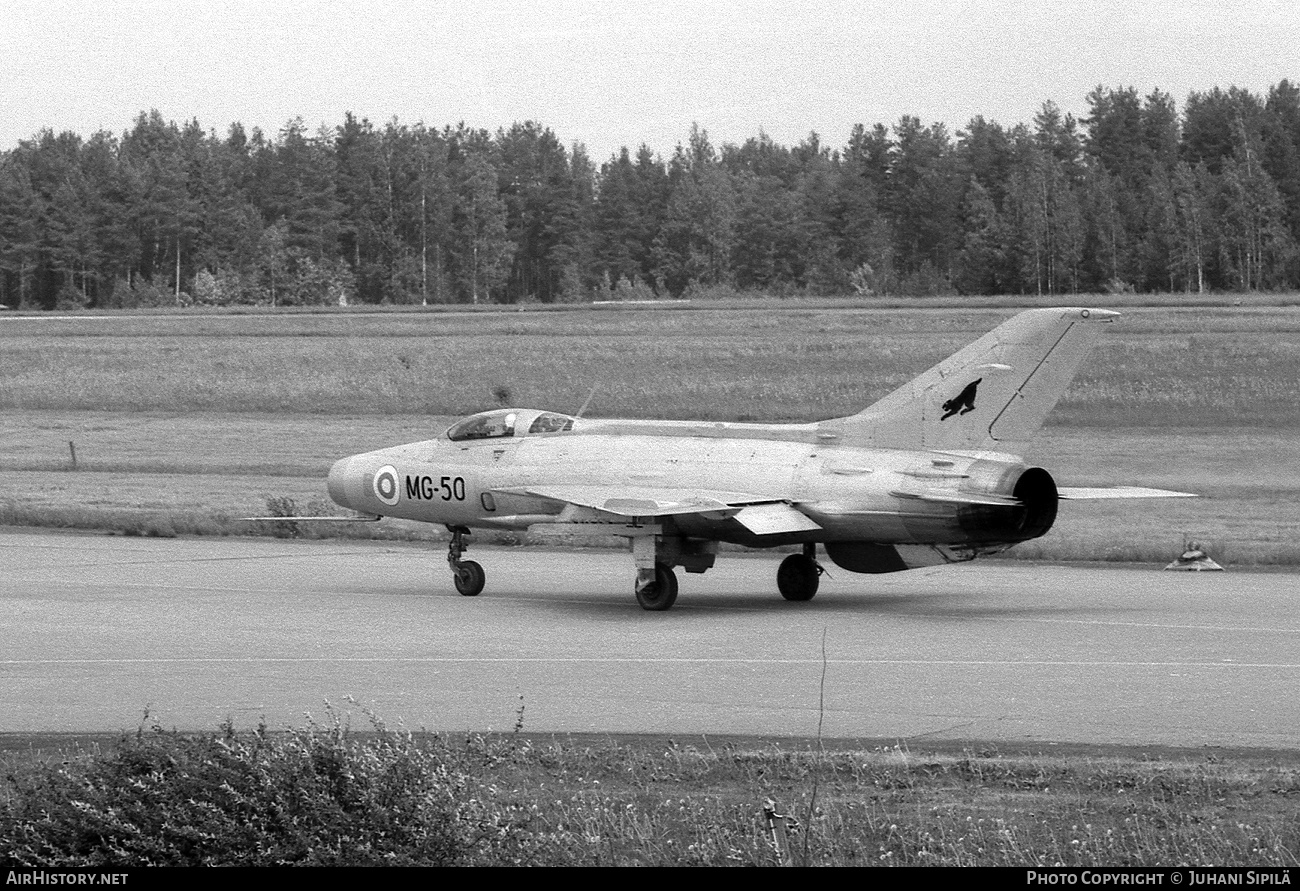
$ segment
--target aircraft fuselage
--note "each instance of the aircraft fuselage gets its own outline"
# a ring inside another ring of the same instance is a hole
[[[629,519],[519,491],[544,484],[619,488],[664,487],[737,492],[759,490],[795,507],[819,528],[758,534],[722,511],[680,514],[670,520],[674,534],[759,547],[813,541],[868,541],[884,544],[1006,545],[1044,533],[1051,521],[1029,528],[1016,518],[1022,506],[939,501],[908,496],[916,491],[1010,498],[1029,466],[1013,457],[991,453],[957,454],[859,448],[784,439],[605,433],[597,429],[518,438],[451,442],[444,437],[352,456],[336,463],[329,476],[329,492],[336,503],[364,513],[471,528],[521,529],[552,522],[626,526]],[[777,437],[805,428],[773,425]]]
[[[856,414],[809,424],[773,424],[583,419],[546,411],[504,408],[471,414],[434,439],[352,456],[333,465],[328,490],[336,503],[374,517],[387,516],[446,525],[451,534],[447,557],[458,592],[471,597],[483,590],[485,575],[480,564],[462,559],[470,529],[589,531],[628,537],[636,572],[635,595],[646,610],[668,610],[677,598],[676,566],[697,574],[713,567],[719,541],[754,547],[799,545],[778,567],[777,588],[787,601],[807,601],[815,595],[824,569],[817,559],[818,544],[836,565],[853,572],[881,573],[976,558],[1042,535],[1054,525],[1059,499],[1180,497],[1186,494],[1136,487],[1061,487],[1048,472],[1016,457],[1065,391],[1102,329],[1118,314],[1105,310],[1061,306],[1023,311]]]

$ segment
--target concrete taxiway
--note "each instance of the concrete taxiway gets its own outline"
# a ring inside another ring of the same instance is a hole
[[[448,730],[510,729],[520,714],[527,731],[713,733],[812,736],[863,737],[909,740],[1043,741],[1300,748],[1300,575],[1290,572],[1170,573],[1154,568],[1076,567],[997,561],[866,577],[833,569],[812,603],[785,603],[774,591],[778,555],[726,555],[704,576],[679,573],[682,594],[671,612],[646,614],[634,603],[630,556],[619,552],[476,548],[469,554],[487,568],[488,590],[476,599],[455,595],[441,547],[364,542],[215,539],[161,540],[19,531],[0,534],[0,732],[134,729],[146,711],[164,727],[211,730],[228,717],[239,727],[302,725],[306,713],[321,718],[326,701],[361,725],[367,708],[391,725]]]

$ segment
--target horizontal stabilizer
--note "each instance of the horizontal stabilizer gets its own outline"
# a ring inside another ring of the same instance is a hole
[[[565,485],[541,485],[494,490],[502,493],[532,495],[629,517],[642,517],[732,511],[739,507],[774,501],[771,497],[744,493],[667,487]]]
[[[1194,494],[1154,488],[1121,486],[1119,487],[1057,487],[1058,497],[1063,500],[1094,500],[1148,498],[1169,498],[1200,497]]]
[[[788,504],[782,503],[770,503],[746,507],[739,511],[734,518],[756,535],[765,535],[820,530],[821,526],[811,519]]]

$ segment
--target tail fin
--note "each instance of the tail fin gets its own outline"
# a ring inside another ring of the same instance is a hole
[[[1065,391],[1100,334],[1101,325],[1120,315],[1112,311],[1080,308],[1050,308],[1024,311],[858,414],[826,423],[822,428],[838,433],[845,444],[902,449],[1015,451],[1032,437]]]

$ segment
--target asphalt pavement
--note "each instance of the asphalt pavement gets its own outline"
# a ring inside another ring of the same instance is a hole
[[[1154,567],[1068,566],[996,561],[867,577],[832,568],[813,602],[787,604],[774,590],[779,554],[723,555],[707,575],[679,573],[681,594],[668,613],[644,613],[633,599],[631,555],[607,551],[475,548],[468,554],[487,569],[487,590],[475,599],[456,595],[442,548],[374,542],[135,538],[33,531],[0,532],[0,732],[133,730],[147,714],[165,727],[212,729],[228,718],[238,727],[299,725],[332,712],[361,727],[371,712],[390,725],[453,731],[511,729],[519,720],[531,732],[816,735],[882,739],[1300,748],[1300,574],[1290,572],[1173,573]]]

